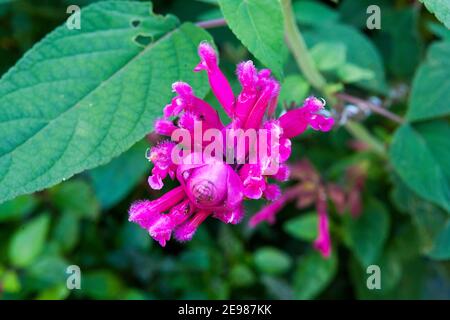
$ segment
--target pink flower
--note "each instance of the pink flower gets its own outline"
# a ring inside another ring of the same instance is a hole
[[[216,110],[205,101],[197,97],[189,84],[181,81],[176,82],[171,86],[176,95],[163,111],[164,117],[155,121],[155,130],[159,135],[170,136],[177,130],[181,129],[195,134],[196,124],[200,122],[202,130],[215,129],[219,132],[236,132],[253,128],[258,134],[256,145],[247,145],[234,155],[231,163],[222,158],[205,155],[206,144],[188,140],[201,149],[181,154],[180,161],[174,161],[173,153],[179,151],[175,142],[169,141],[162,142],[150,149],[147,157],[154,165],[148,181],[150,188],[160,190],[163,186],[163,180],[168,176],[180,185],[153,201],[136,201],[129,210],[129,220],[138,224],[163,246],[174,236],[178,241],[187,241],[191,239],[202,222],[210,216],[227,223],[235,224],[240,222],[244,216],[243,201],[249,199],[265,199],[273,202],[266,207],[264,216],[266,220],[274,219],[274,212],[280,210],[286,202],[294,199],[297,193],[288,191],[283,194],[275,181],[287,181],[289,174],[289,169],[286,163],[291,153],[291,138],[303,132],[309,126],[315,130],[328,131],[333,124],[333,119],[326,116],[323,102],[313,97],[306,99],[303,107],[288,111],[278,119],[274,118],[280,86],[268,69],[257,70],[252,61],[241,62],[237,67],[237,76],[242,88],[241,92],[235,97],[230,85],[218,65],[218,58],[213,47],[206,42],[201,42],[198,50],[200,61],[193,71],[206,71],[212,91],[231,120],[229,125],[224,126],[220,119]],[[264,151],[262,156],[254,163],[247,161],[255,147],[259,153]],[[263,138],[262,132],[266,132],[267,144],[260,144]],[[252,225],[258,222],[258,215],[252,218]],[[236,149],[237,141],[231,145]],[[223,154],[227,155],[227,151],[224,147]]]
[[[318,224],[318,236],[314,242],[314,248],[320,252],[324,258],[328,258],[331,253],[331,240],[329,230],[328,218],[327,209],[327,197],[324,190],[321,187],[318,192],[318,199],[316,203],[316,207],[318,214],[319,221]]]

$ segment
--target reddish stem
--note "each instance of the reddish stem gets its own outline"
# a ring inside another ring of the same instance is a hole
[[[340,99],[344,101],[349,102],[361,107],[361,108],[365,108],[368,109],[389,119],[400,124],[404,123],[404,119],[401,117],[393,113],[382,107],[376,105],[367,101],[350,95],[345,93],[336,93],[335,96]]]

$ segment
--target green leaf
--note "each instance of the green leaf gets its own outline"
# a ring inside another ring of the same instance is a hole
[[[316,212],[311,212],[309,213],[303,214],[295,218],[289,220],[284,223],[283,228],[285,232],[294,237],[303,240],[308,241],[312,241],[317,238],[318,228],[318,220]]]
[[[364,204],[364,209],[361,215],[357,218],[348,217],[346,225],[346,233],[348,233],[349,239],[349,245],[356,257],[364,268],[375,262],[381,254],[389,232],[389,215],[384,206],[378,201],[372,200]]]
[[[293,102],[297,104],[301,103],[308,95],[310,88],[310,86],[306,80],[302,76],[298,75],[290,75],[285,78],[281,87],[279,98],[279,102],[288,106]]]
[[[248,0],[244,1],[238,0],[218,0],[224,16],[230,28],[237,37],[250,51],[254,56],[274,72],[277,77],[282,77],[282,58],[279,51],[284,48],[283,39],[283,33],[284,27],[281,6],[279,1],[267,0]]]
[[[65,283],[64,284],[60,284],[50,288],[44,290],[40,292],[36,298],[38,300],[63,300],[69,296],[70,292],[67,287]]]
[[[445,41],[449,41],[450,39],[450,29],[448,29],[441,24],[432,22],[427,23],[427,27],[429,30],[431,32],[436,36],[445,40]]]
[[[367,20],[369,16],[367,13],[367,8],[371,5],[376,5],[380,7],[381,15],[382,22],[383,24],[383,15],[388,12],[392,12],[394,9],[392,0],[357,0],[359,1],[351,0],[341,0],[338,9],[340,15],[340,19],[346,23],[357,27],[361,29],[367,29]],[[382,24],[381,26],[382,30],[385,26]],[[379,32],[379,30],[376,31]]]
[[[97,299],[117,299],[121,298],[121,293],[123,292],[124,286],[120,278],[110,271],[104,270],[97,271],[86,272],[82,277],[81,286],[83,294],[90,298]]]
[[[17,220],[23,217],[33,211],[37,207],[38,202],[35,196],[31,195],[25,195],[16,198],[12,200],[6,202],[0,205],[0,222],[13,220]]]
[[[344,65],[346,61],[346,54],[347,56],[346,47],[343,43],[335,42],[323,42],[315,45],[311,50],[311,55],[318,69],[324,71],[328,71],[336,69]]]
[[[429,252],[429,256],[434,259],[442,260],[446,260],[450,259],[450,220],[448,220],[446,224],[439,234],[438,234],[433,247],[431,251]]]
[[[292,263],[290,256],[278,249],[270,247],[264,247],[257,250],[254,255],[254,261],[257,268],[262,272],[270,274],[280,274],[286,272],[290,267]]]
[[[253,285],[255,281],[255,276],[251,269],[244,264],[240,264],[233,266],[229,273],[230,279],[230,283],[235,287],[247,287]]]
[[[352,83],[360,81],[373,79],[375,75],[372,71],[367,69],[361,68],[353,64],[347,63],[345,64],[340,66],[337,71],[337,75],[343,82],[348,83]]]
[[[136,249],[145,250],[151,247],[152,242],[147,230],[143,229],[136,224],[132,223],[124,223],[121,228],[119,235],[119,240],[121,246],[127,249]]]
[[[355,28],[349,26],[338,24],[318,26],[309,29],[305,29],[303,33],[308,46],[312,47],[318,43],[325,42],[342,43],[347,48],[347,62],[364,69],[372,71],[374,75],[373,79],[360,81],[354,84],[363,88],[383,93],[387,91],[387,85],[385,81],[384,66],[381,58],[377,50],[369,39]]]
[[[16,272],[11,270],[9,270],[3,273],[0,273],[0,284],[2,288],[2,291],[12,293],[20,292],[21,288],[21,284],[18,276]]]
[[[324,290],[334,277],[337,271],[337,257],[334,253],[328,258],[323,258],[317,251],[312,251],[301,258],[298,263],[296,271],[294,273],[294,294],[296,299],[313,299]]]
[[[283,300],[293,300],[294,296],[293,290],[290,284],[286,281],[284,279],[266,275],[261,278],[261,282],[262,282],[266,288],[267,292],[276,299]]]
[[[384,59],[386,67],[390,73],[397,77],[409,79],[414,73],[422,58],[422,51],[423,47],[422,38],[419,32],[418,24],[419,22],[419,11],[412,7],[402,9],[392,9],[382,10],[381,19],[381,29],[374,34],[374,41],[380,49]]]
[[[395,252],[389,251],[382,255],[374,264],[380,268],[381,283],[381,289],[368,289],[367,284],[367,280],[373,274],[367,271],[367,266],[362,266],[359,262],[354,259],[350,259],[349,264],[348,262],[349,271],[353,286],[355,288],[356,294],[359,299],[384,299],[388,298],[393,294],[392,290],[395,289],[402,276],[402,266]]]
[[[44,248],[45,240],[48,230],[50,222],[50,218],[48,214],[44,213],[35,218],[26,224],[22,229],[18,229],[12,238],[9,248],[9,257],[12,264],[18,267],[25,267],[30,265],[41,252]]]
[[[61,184],[54,187],[49,190],[49,193],[55,205],[62,211],[69,211],[81,217],[86,217],[93,219],[97,217],[99,213],[99,204],[90,185],[80,179],[76,179]]]
[[[37,44],[0,80],[0,165],[0,202],[24,193],[29,193],[51,186],[80,172],[106,163],[128,149],[151,130],[152,121],[161,113],[164,106],[172,98],[171,83],[181,79],[191,84],[200,97],[207,92],[206,75],[191,72],[198,61],[197,46],[203,40],[212,40],[204,30],[188,23],[176,29],[177,19],[172,16],[163,17],[150,14],[150,3],[119,1],[106,1],[93,4],[82,10],[82,29],[70,30],[64,25],[56,29]],[[151,40],[148,45],[142,44]]]
[[[211,265],[211,257],[206,248],[196,248],[191,250],[183,252],[180,256],[180,262],[187,270],[198,271],[205,271],[210,269]]]
[[[411,216],[413,222],[417,230],[418,236],[414,241],[409,241],[409,245],[417,245],[416,249],[421,253],[428,254],[436,247],[435,244],[437,238],[443,231],[450,218],[447,212],[446,212],[436,205],[424,200],[409,188],[398,178],[393,179],[394,188],[391,194],[392,200],[399,210]],[[402,250],[401,256],[405,254],[405,250]],[[405,239],[405,235],[403,235],[401,239]]]
[[[435,15],[437,19],[441,21],[446,27],[450,29],[450,2],[447,0],[419,0],[423,3],[424,3],[426,8]]]
[[[53,230],[53,239],[60,247],[63,252],[68,252],[72,250],[78,242],[80,229],[79,221],[79,217],[71,211],[66,211],[58,218],[58,222]]]
[[[89,173],[93,183],[93,187],[103,209],[107,209],[112,207],[123,199],[142,178],[145,173],[150,170],[150,165],[148,161],[145,157],[145,150],[149,147],[148,142],[144,140],[136,144],[129,150],[113,160],[106,165],[93,169]]]
[[[412,121],[421,120],[450,115],[450,61],[448,58],[450,55],[450,42],[434,43],[430,48],[425,62],[421,65],[416,74],[413,83],[410,96],[410,106],[407,113],[407,118]]]
[[[395,134],[390,150],[390,159],[395,170],[406,185],[422,197],[438,205],[450,212],[450,141],[448,138],[450,135],[450,127],[447,122],[441,121],[434,121],[414,126],[409,124],[405,124],[400,127]]]
[[[319,2],[311,1],[296,1],[292,4],[295,17],[298,23],[309,25],[321,25],[336,22],[339,17],[336,11],[333,10],[329,7]]]
[[[48,288],[63,283],[65,284],[68,275],[67,275],[66,271],[69,264],[65,259],[59,256],[51,254],[44,254],[37,258],[27,269],[26,274],[28,280],[27,284],[32,288],[40,290]]]

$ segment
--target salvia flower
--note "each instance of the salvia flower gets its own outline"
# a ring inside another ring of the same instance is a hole
[[[155,122],[155,133],[172,138],[153,146],[148,152],[147,159],[154,164],[148,181],[150,188],[158,190],[163,187],[164,179],[169,178],[177,181],[179,185],[156,200],[146,200],[134,202],[129,211],[129,220],[138,224],[149,232],[150,236],[163,246],[173,237],[182,242],[190,240],[201,223],[208,217],[214,217],[226,223],[236,224],[242,220],[244,213],[242,202],[247,199],[265,199],[271,202],[267,210],[290,197],[289,192],[283,194],[277,182],[286,181],[289,176],[289,168],[286,163],[291,153],[291,139],[310,127],[315,130],[329,131],[334,123],[333,118],[329,117],[324,108],[324,101],[313,97],[306,99],[302,107],[288,111],[278,119],[274,118],[280,87],[268,69],[257,70],[252,61],[241,62],[237,67],[237,77],[242,87],[241,93],[235,96],[227,79],[218,66],[218,57],[214,48],[208,42],[201,42],[198,49],[200,61],[193,71],[198,72],[206,71],[212,91],[230,119],[230,123],[226,125],[222,123],[216,110],[205,101],[198,97],[190,85],[181,81],[175,82],[172,87],[175,96],[163,111],[163,117]],[[207,153],[208,143],[196,140],[196,131],[199,123],[201,134],[206,134],[210,128],[222,134],[227,138],[231,135],[239,136],[239,131],[252,130],[256,133],[256,143],[240,148],[239,141],[228,144],[220,150],[221,155]],[[182,142],[173,138],[176,132],[188,132],[190,138]],[[187,146],[194,146],[193,152],[186,152]],[[259,156],[253,159],[252,155],[254,150]],[[262,140],[270,143],[262,144]]]
[[[282,196],[263,208],[250,219],[249,224],[253,227],[262,222],[274,223],[278,212],[288,203],[295,201],[297,208],[303,209],[314,204],[318,215],[318,235],[313,244],[314,248],[320,252],[324,258],[330,257],[332,246],[329,228],[328,211],[328,199],[333,203],[338,213],[342,214],[347,211],[355,218],[359,216],[362,210],[361,197],[361,192],[364,185],[366,174],[366,169],[364,165],[358,167],[357,165],[349,167],[345,175],[346,185],[342,186],[332,182],[325,182],[314,167],[306,158],[299,162],[290,166],[291,178],[296,181],[295,185],[285,190]]]

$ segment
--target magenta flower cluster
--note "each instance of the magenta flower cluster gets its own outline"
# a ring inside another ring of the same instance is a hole
[[[335,122],[324,113],[324,102],[314,97],[307,98],[302,107],[288,111],[276,120],[275,113],[280,87],[279,83],[271,76],[270,70],[266,69],[258,71],[251,60],[238,64],[236,73],[242,88],[241,92],[235,97],[228,81],[219,68],[217,53],[209,43],[202,42],[198,49],[200,62],[193,71],[206,71],[212,91],[231,120],[228,125],[223,124],[216,110],[205,101],[197,97],[190,86],[183,82],[175,82],[172,87],[176,95],[164,109],[164,116],[155,122],[155,133],[169,137],[177,129],[193,131],[195,121],[201,121],[203,130],[213,128],[224,132],[227,129],[259,130],[264,129],[276,137],[278,154],[274,155],[269,152],[267,157],[258,159],[258,163],[228,163],[216,157],[201,157],[201,163],[190,162],[193,153],[185,157],[181,163],[173,162],[172,151],[179,146],[169,139],[149,149],[148,158],[154,165],[148,181],[151,188],[158,190],[163,187],[163,180],[167,178],[178,181],[179,185],[158,199],[138,201],[133,204],[129,211],[129,220],[148,230],[149,234],[163,246],[173,236],[180,241],[188,241],[192,238],[200,224],[209,216],[219,219],[225,223],[235,224],[240,222],[244,215],[242,202],[246,199],[258,199],[262,198],[273,201],[281,197],[282,193],[277,182],[286,181],[289,176],[289,168],[286,163],[291,153],[291,139],[305,131],[309,126],[315,130],[329,131]],[[268,172],[267,168],[275,162],[278,166],[276,172]]]

